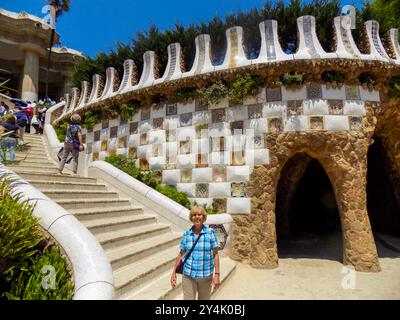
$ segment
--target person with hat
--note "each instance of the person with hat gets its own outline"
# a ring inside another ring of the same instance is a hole
[[[72,168],[75,175],[77,174],[78,164],[79,152],[83,150],[82,130],[80,126],[81,118],[78,114],[73,114],[70,118],[71,123],[68,127],[66,133],[66,137],[64,143],[64,148],[58,170],[61,175],[69,155],[72,154]]]

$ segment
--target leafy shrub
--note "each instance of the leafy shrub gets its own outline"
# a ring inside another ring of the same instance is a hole
[[[0,181],[0,278],[6,281],[10,281],[20,269],[25,269],[27,266],[27,260],[34,255],[37,251],[36,247],[41,240],[40,232],[37,227],[38,219],[32,215],[33,207],[25,201],[20,203],[21,195],[17,195],[13,198],[11,195],[12,189],[10,180],[5,178]]]
[[[5,293],[6,298],[10,300],[71,300],[74,292],[73,288],[74,288],[73,284],[70,280],[70,276],[67,270],[67,265],[65,257],[61,256],[59,249],[53,248],[49,250],[46,250],[44,254],[38,257],[30,270],[21,272],[17,279],[11,284],[10,292]],[[54,270],[54,283],[51,282],[52,271],[45,266],[51,266]],[[44,283],[46,286],[42,287]],[[49,277],[46,279],[43,277]]]
[[[114,166],[150,187],[156,190],[161,193],[180,204],[190,209],[190,202],[188,198],[186,193],[182,192],[178,192],[175,188],[167,186],[163,186],[160,184],[161,178],[161,171],[149,170],[142,171],[135,166],[135,160],[128,158],[123,155],[115,155],[104,158],[104,160]]]
[[[322,73],[321,77],[324,82],[329,83],[335,82],[338,83],[344,83],[347,77],[348,76],[344,73],[336,71],[326,71]]]
[[[86,111],[84,115],[84,119],[82,125],[82,127],[86,128],[89,131],[91,131],[95,125],[101,121],[102,119],[102,113],[98,111]]]
[[[229,91],[229,100],[237,104],[242,104],[245,97],[249,95],[256,94],[261,86],[264,84],[264,79],[259,76],[253,76],[248,73],[244,75],[237,78],[233,83]]]
[[[120,108],[121,113],[123,113],[126,118],[130,119],[139,111],[140,107],[140,101],[136,100],[132,100],[128,102],[121,105]]]
[[[152,107],[157,108],[161,107],[163,103],[165,103],[167,101],[167,97],[165,95],[159,94],[152,97]]]
[[[186,102],[194,99],[198,97],[198,93],[196,88],[186,87],[182,88],[180,88],[176,90],[174,96],[176,101],[179,102]]]
[[[391,97],[400,97],[400,76],[396,76],[389,79],[389,86],[390,88],[389,93]]]
[[[293,85],[302,85],[304,81],[304,74],[299,72],[289,72],[291,73],[286,73],[280,77],[280,80],[275,83],[278,85],[290,86]]]
[[[171,199],[185,207],[189,209],[191,208],[191,204],[186,193],[177,191],[177,189],[173,187],[167,186],[157,185],[156,190]]]
[[[60,142],[64,142],[65,141],[66,133],[68,125],[68,123],[67,122],[63,122],[58,124],[54,127],[55,131]]]
[[[21,195],[17,194],[13,194],[12,180],[6,177],[0,180],[0,297],[10,299],[71,299],[73,292],[73,285],[70,281],[70,277],[66,270],[65,260],[61,256],[58,251],[46,252],[42,252],[40,248],[43,247],[43,240],[38,224],[38,218],[34,217],[32,213],[34,207],[26,201],[21,202]],[[43,265],[52,265],[57,273],[56,289],[49,291],[40,290],[41,280],[44,278],[41,272]]]
[[[228,89],[225,84],[220,81],[219,81],[206,88],[202,88],[197,91],[199,95],[203,100],[203,101],[209,105],[214,104],[218,104],[218,102],[228,94]]]

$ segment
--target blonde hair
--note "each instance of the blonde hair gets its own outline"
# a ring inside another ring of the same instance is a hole
[[[78,114],[74,114],[70,117],[70,121],[73,123],[77,124],[81,122],[81,118]]]
[[[207,213],[203,206],[196,205],[191,208],[189,216],[190,221],[193,222],[192,219],[194,215],[198,212],[201,212],[203,216],[203,224],[207,219]]]

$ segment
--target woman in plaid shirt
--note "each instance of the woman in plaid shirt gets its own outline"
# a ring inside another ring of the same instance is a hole
[[[174,289],[176,285],[176,268],[184,254],[190,251],[198,237],[202,237],[198,241],[191,254],[184,265],[182,282],[184,297],[185,300],[195,300],[197,295],[199,300],[207,300],[210,298],[212,284],[215,290],[220,286],[220,267],[218,251],[218,242],[214,230],[204,225],[207,218],[207,214],[202,206],[194,206],[190,212],[189,218],[193,222],[194,226],[184,232],[180,245],[180,250],[171,277],[171,285]]]

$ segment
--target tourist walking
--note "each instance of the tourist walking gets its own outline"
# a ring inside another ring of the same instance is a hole
[[[31,124],[34,113],[34,110],[35,104],[31,104],[30,100],[29,102],[28,100],[28,105],[24,110],[25,114],[27,117],[27,122],[25,131],[26,133],[30,133]]]
[[[63,152],[61,158],[59,166],[59,171],[61,175],[69,155],[72,154],[72,165],[73,173],[77,175],[79,152],[83,150],[83,146],[81,130],[80,123],[82,118],[77,114],[73,114],[70,119],[71,123],[68,127],[66,133],[66,137],[64,143]]]
[[[195,300],[197,295],[197,300],[209,300],[212,286],[214,287],[214,291],[220,286],[220,265],[218,251],[218,242],[214,230],[204,225],[207,218],[207,214],[205,210],[202,206],[195,206],[190,210],[189,219],[194,225],[189,229],[184,232],[180,245],[180,250],[170,280],[173,289],[176,285],[176,271],[180,264],[183,264],[182,281],[184,300]]]
[[[18,110],[15,115],[17,120],[17,124],[19,127],[20,139],[19,144],[23,144],[24,142],[24,138],[25,128],[28,121],[28,119],[26,115],[22,106],[17,107],[17,111]]]
[[[16,122],[16,117],[10,114],[6,116],[6,120],[0,128],[0,133],[2,136],[0,146],[1,146],[0,159],[0,163],[6,158],[6,154],[9,150],[10,161],[15,161],[15,154],[14,149],[16,145],[19,132],[19,127]]]

